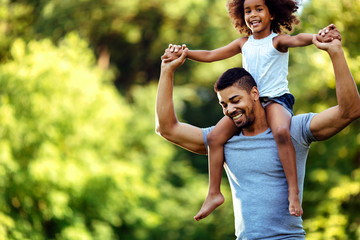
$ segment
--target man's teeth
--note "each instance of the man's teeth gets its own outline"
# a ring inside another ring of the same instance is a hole
[[[243,114],[241,114],[243,113],[239,114],[233,117],[233,120],[236,120],[240,118]]]

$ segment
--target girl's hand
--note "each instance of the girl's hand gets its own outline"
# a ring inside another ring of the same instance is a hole
[[[162,71],[171,70],[169,71],[173,72],[180,66],[185,62],[188,51],[189,50],[185,47],[182,51],[181,49],[181,54],[177,57],[172,60],[166,59],[162,59],[162,62],[161,67]]]
[[[186,44],[178,45],[169,44],[169,45],[168,49],[172,52],[175,52],[176,53],[186,48]]]
[[[338,39],[340,42],[342,39],[340,33],[334,24],[330,24],[330,25],[320,30],[318,34],[320,38],[316,38],[321,42],[331,42],[335,39]]]
[[[166,49],[164,54],[162,55],[161,60],[166,61],[164,62],[169,62],[174,60],[180,57],[183,51],[186,47],[186,45],[185,44],[181,45],[177,45],[169,44],[169,47]]]
[[[333,40],[326,42],[320,40],[322,40],[321,36],[317,35],[313,35],[313,43],[317,48],[328,52],[330,55],[336,53],[336,52],[340,52],[342,51],[341,42],[338,38],[332,38],[334,37],[328,38]]]

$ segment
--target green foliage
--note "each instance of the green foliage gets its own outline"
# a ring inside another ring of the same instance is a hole
[[[13,60],[0,67],[1,106],[0,111],[1,136],[0,147],[1,200],[0,215],[0,239],[179,239],[187,239],[205,232],[213,232],[213,240],[226,229],[227,234],[232,233],[232,227],[219,225],[214,228],[213,220],[206,224],[197,225],[192,218],[204,198],[206,191],[205,178],[197,176],[190,166],[181,161],[172,162],[175,153],[172,146],[154,135],[154,103],[156,86],[152,85],[145,88],[135,88],[132,94],[134,100],[133,104],[126,103],[107,79],[112,76],[112,72],[105,72],[96,67],[94,58],[85,41],[79,39],[76,34],[70,34],[55,47],[49,40],[25,42],[19,39],[15,41],[11,49]],[[220,211],[217,215],[231,219],[231,211]],[[232,209],[229,202],[226,209]]]
[[[227,202],[199,224],[192,219],[201,205],[207,191],[207,157],[191,154],[168,143],[154,133],[154,102],[161,55],[169,43],[185,43],[192,49],[211,49],[223,46],[239,36],[232,26],[225,9],[225,1],[201,0],[168,1],[84,0],[78,1],[1,0],[0,8],[0,113],[0,239],[211,239],[233,239],[234,225],[229,189],[225,182],[223,188]],[[307,239],[360,239],[360,219],[357,213],[360,206],[360,124],[359,119],[330,140],[313,144],[308,159],[304,198],[304,226],[307,232]],[[241,65],[241,56],[236,56],[231,59],[209,64],[188,61],[176,74],[175,101],[179,119],[204,127],[214,124],[223,115],[211,86],[225,69]],[[314,46],[290,50],[289,80],[291,92],[296,96],[295,113],[318,112],[336,104],[334,76],[329,57]],[[295,32],[313,32],[334,22],[341,32],[348,61],[356,83],[360,85],[359,14],[360,8],[359,1],[348,0],[334,1],[305,1],[300,23]]]
[[[313,144],[308,158],[307,171],[307,177],[305,182],[304,203],[304,226],[307,232],[307,239],[313,240],[328,239],[360,239],[360,219],[357,211],[360,207],[360,181],[359,177],[360,161],[360,121],[357,120],[334,137],[329,140]],[[314,47],[291,50],[291,67],[289,71],[289,78],[291,90],[297,98],[295,109],[296,113],[311,112],[320,112],[336,104],[335,81],[330,59],[325,53],[320,52]],[[320,0],[309,2],[303,11],[301,18],[301,32],[314,32],[318,29],[329,24],[334,23],[338,27],[343,39],[342,44],[345,50],[348,63],[359,90],[360,86],[360,52],[356,46],[359,41],[359,17],[357,13],[360,9],[359,1],[331,1]],[[323,5],[327,10],[323,11]]]

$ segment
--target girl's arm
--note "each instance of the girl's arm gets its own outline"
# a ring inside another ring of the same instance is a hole
[[[301,33],[296,35],[292,36],[284,34],[280,35],[279,35],[275,38],[274,39],[274,47],[281,52],[287,52],[288,48],[301,47],[311,45],[312,43],[313,36],[314,34]]]
[[[221,60],[229,58],[241,52],[242,45],[246,42],[247,38],[248,37],[244,37],[235,40],[229,44],[223,47],[217,49],[211,50],[189,50],[187,55],[187,59],[188,58],[195,61],[204,62],[212,62]],[[182,51],[183,47],[179,45],[171,45],[169,48],[169,53],[167,53],[165,59],[166,57],[170,58],[172,53],[173,54],[180,55]]]
[[[242,42],[245,42],[243,38],[240,38],[235,40],[229,44],[223,47],[217,49],[211,50],[189,50],[187,57],[188,58],[195,61],[204,62],[212,62],[221,60],[229,58],[237,54],[241,53],[241,48],[243,44]]]
[[[336,29],[335,25],[331,24],[327,27],[323,29],[327,29],[326,32],[320,30],[318,34],[315,34],[302,33],[292,36],[284,34],[278,36],[274,38],[274,42],[273,43],[275,48],[281,52],[287,52],[288,48],[301,47],[311,45],[313,40],[313,35],[317,35],[317,39],[321,42],[326,43],[332,42],[335,39],[339,39],[337,40],[341,41],[341,36],[339,32],[337,31],[332,31],[330,34],[329,30],[334,28]]]

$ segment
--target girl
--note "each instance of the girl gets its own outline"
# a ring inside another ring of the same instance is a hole
[[[298,8],[298,3],[294,0],[229,0],[227,6],[229,14],[236,29],[241,33],[248,35],[235,40],[226,46],[211,51],[199,50],[189,50],[187,57],[193,60],[203,62],[211,62],[229,58],[241,52],[243,67],[253,76],[257,83],[264,108],[265,107],[268,123],[271,129],[278,148],[279,157],[285,173],[288,184],[289,213],[300,217],[303,212],[301,206],[297,177],[296,158],[289,131],[291,118],[293,114],[292,110],[295,99],[289,92],[287,79],[288,69],[288,59],[289,55],[288,48],[306,46],[312,44],[313,34],[299,34],[295,36],[281,34],[283,28],[291,32],[293,23],[298,25],[299,21],[294,14]],[[207,141],[209,148],[209,191],[206,199],[198,214],[194,218],[198,221],[207,216],[216,208],[224,202],[224,198],[220,190],[223,162],[224,164],[223,145],[238,131],[233,122],[241,119],[241,114],[232,118],[225,117],[221,120],[207,137]],[[169,45],[169,55],[162,56],[168,61],[172,60],[171,52],[176,55],[181,53],[181,47]]]

